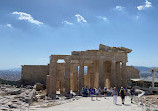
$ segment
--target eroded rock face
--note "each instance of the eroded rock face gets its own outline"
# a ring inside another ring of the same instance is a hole
[[[138,78],[140,78],[140,74],[139,76],[140,71],[132,66],[127,66],[127,78],[128,80]]]
[[[36,89],[36,91],[38,91],[43,90],[43,86],[44,88],[43,84],[39,83],[36,83],[36,87],[35,85]]]
[[[21,94],[21,90],[19,89],[16,89],[12,90],[7,91],[6,95],[7,94],[16,95]]]

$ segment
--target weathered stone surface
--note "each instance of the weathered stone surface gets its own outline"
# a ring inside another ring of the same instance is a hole
[[[49,69],[48,65],[26,65],[22,66],[22,71],[21,80],[24,85],[32,84],[31,85],[38,83],[41,83],[45,85],[46,83],[46,77],[49,73]]]
[[[128,80],[137,78],[141,78],[140,77],[139,73],[140,71],[132,66],[127,66],[126,68],[127,74],[127,78]]]
[[[6,94],[16,95],[21,93],[21,90],[19,89],[15,89],[13,90],[8,90]]]
[[[82,87],[102,88],[106,86],[107,88],[116,87],[120,88],[122,86],[126,88],[127,86],[127,79],[132,77],[136,77],[137,76],[138,72],[136,70],[126,66],[127,60],[128,62],[127,54],[131,52],[133,50],[123,47],[111,47],[101,44],[99,46],[99,50],[74,51],[73,51],[71,55],[51,55],[50,58],[50,64],[47,66],[23,66],[22,75],[22,80],[28,80],[29,82],[33,82],[37,83],[38,80],[42,81],[39,83],[47,83],[46,88],[47,88],[47,92],[48,96],[55,99],[56,97],[56,91],[60,91],[60,94],[65,93],[65,96],[71,90],[76,92],[77,91],[81,92]],[[84,66],[88,66],[88,68],[87,75],[84,75]],[[64,59],[65,63],[60,63],[56,62],[60,59]],[[132,75],[132,73],[135,73],[136,75]],[[47,82],[46,81],[47,78]]]
[[[43,90],[43,86],[44,88],[43,84],[39,83],[36,83],[36,91],[37,91]]]

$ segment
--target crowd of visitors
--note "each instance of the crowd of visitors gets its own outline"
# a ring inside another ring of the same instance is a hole
[[[113,103],[116,104],[117,104],[117,97],[120,96],[122,101],[122,103],[123,105],[125,101],[125,97],[126,97],[128,92],[126,88],[121,87],[120,89],[115,88],[117,87],[111,88],[109,91],[105,86],[104,89],[98,88],[92,89],[94,88],[88,88],[90,89],[86,88],[82,88],[82,95],[83,97],[87,97],[90,96],[92,101],[93,101],[93,97],[96,97],[96,100],[98,100],[98,97],[102,97],[104,95],[105,100],[107,96],[113,96]],[[133,98],[135,94],[135,90],[133,87],[129,92],[129,93],[131,97],[131,103],[133,103]]]

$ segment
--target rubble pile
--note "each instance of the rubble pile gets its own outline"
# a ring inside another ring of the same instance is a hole
[[[43,85],[41,84],[37,84],[34,86],[27,86],[22,88],[18,88],[14,86],[6,85],[1,85],[0,88],[0,111],[20,111],[18,110],[24,111],[29,109],[29,110],[33,109],[42,108],[48,107],[65,103],[72,101],[73,100],[68,100],[64,97],[57,97],[60,99],[56,100],[53,100],[50,98],[46,96],[46,92],[47,91],[43,90]]]

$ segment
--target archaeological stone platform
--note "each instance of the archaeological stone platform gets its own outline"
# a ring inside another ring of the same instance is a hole
[[[82,88],[84,87],[91,88],[101,88],[108,87],[106,88],[115,87],[119,88],[122,86],[126,88],[127,86],[127,80],[131,78],[130,77],[134,78],[135,77],[139,77],[139,71],[133,67],[131,66],[126,66],[127,61],[128,63],[128,54],[133,50],[123,47],[111,47],[101,44],[100,44],[98,50],[75,51],[73,51],[71,55],[51,55],[50,57],[50,61],[49,65],[45,66],[31,66],[26,65],[22,66],[22,81],[26,83],[34,83],[41,82],[46,84],[47,93],[49,97],[54,98],[55,98],[56,94],[56,91],[60,91],[61,94],[65,94],[66,95],[71,90],[80,93]],[[58,63],[59,60],[64,60],[64,63]],[[85,70],[85,65],[87,68],[87,72],[85,75],[84,70]],[[29,77],[26,75],[29,75],[33,77]],[[41,70],[40,72],[38,71]],[[35,79],[30,79],[33,78]]]

